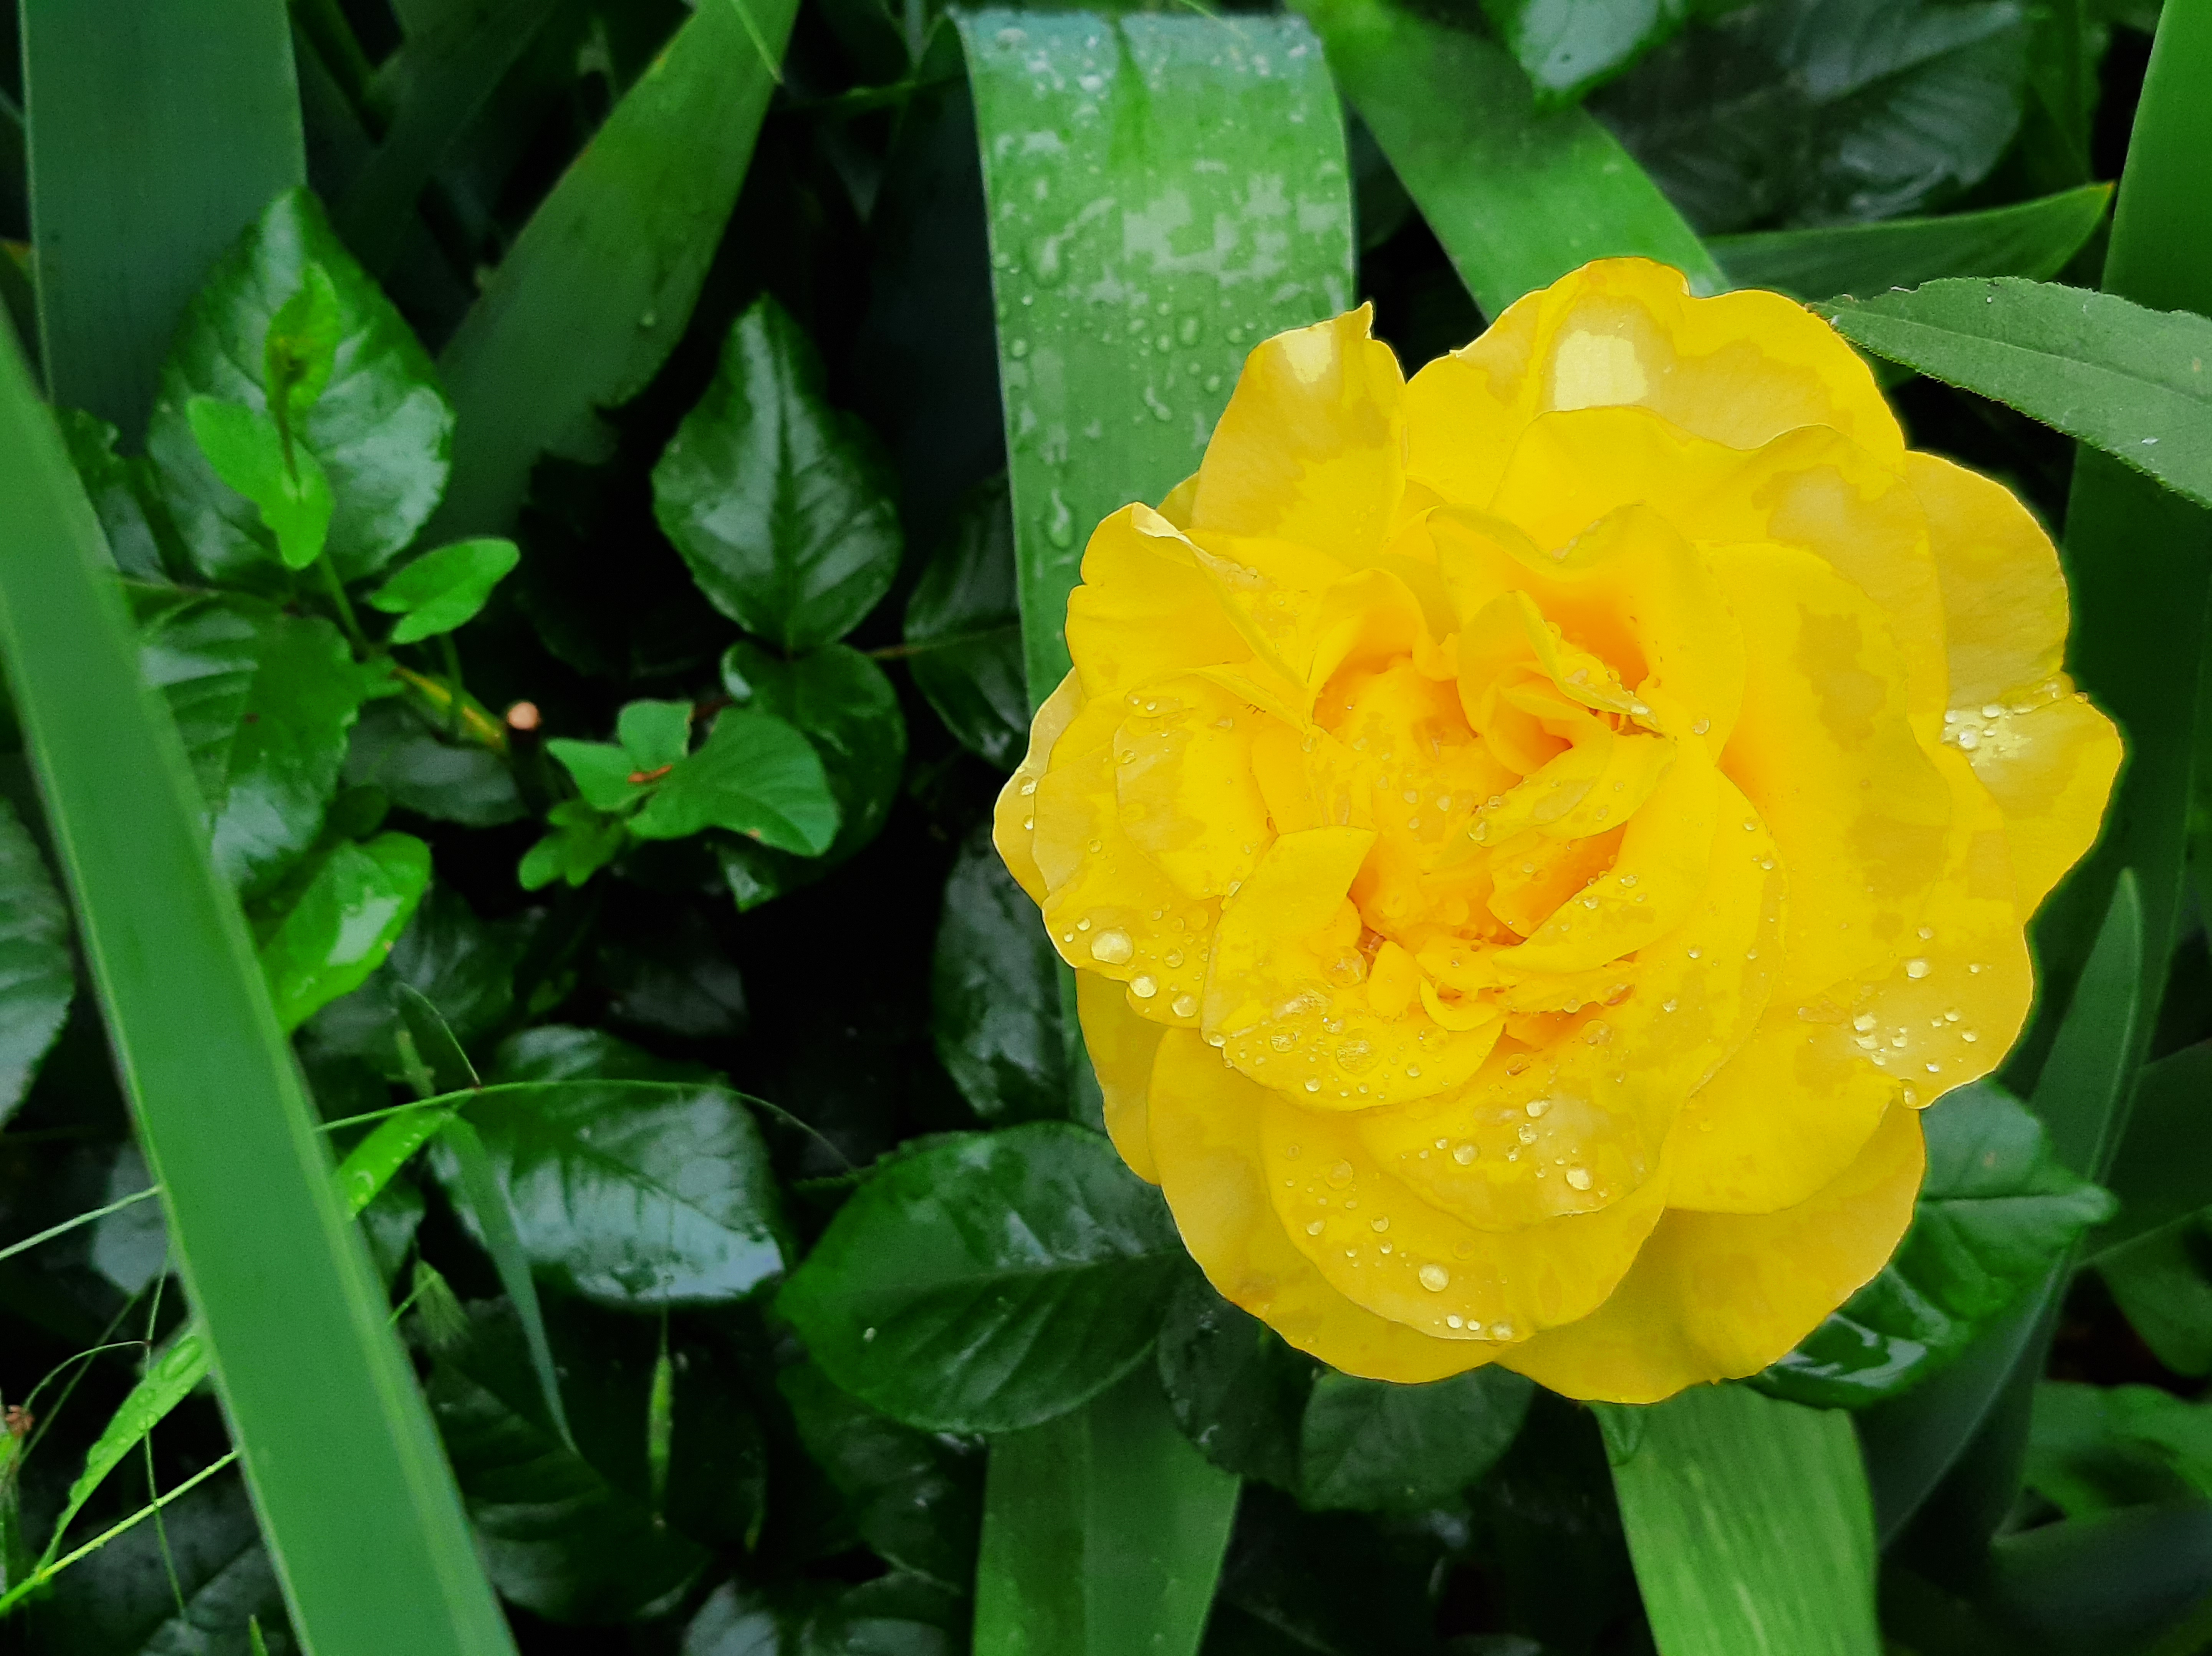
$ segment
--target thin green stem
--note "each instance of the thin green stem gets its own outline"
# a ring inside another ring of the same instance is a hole
[[[0,1261],[4,1261],[82,1227],[94,1222],[159,1194],[160,1186],[155,1185],[132,1194],[97,1209],[78,1215],[26,1239],[0,1249]]]
[[[374,655],[382,652],[366,636],[336,569],[325,550],[316,560],[316,567],[322,579],[326,593],[337,613],[341,626],[357,650],[365,655]]]
[[[4,1617],[15,1605],[64,1570],[107,1544],[218,1473],[231,1466],[237,1459],[237,1452],[233,1449],[156,1500],[61,1558],[41,1568],[0,1598],[0,1617]]]
[[[439,649],[452,697],[448,717],[447,734],[450,740],[459,740],[462,734],[463,710],[469,699],[465,686],[457,642],[453,633],[449,631],[438,635]]]

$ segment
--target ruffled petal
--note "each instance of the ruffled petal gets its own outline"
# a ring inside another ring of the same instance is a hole
[[[1844,1173],[1804,1202],[1778,1212],[1755,1215],[1668,1211],[1611,1298],[1593,1315],[1505,1349],[1500,1361],[1554,1391],[1581,1398],[1638,1403],[1658,1401],[1689,1385],[1756,1373],[1784,1354],[1885,1264],[1911,1221],[1925,1159],[1917,1112],[1895,1107]]]
[[[1105,1125],[1116,1149],[1133,1171],[1151,1184],[1161,1182],[1151,1146],[1147,1099],[1154,1061],[1165,1030],[1161,1024],[1141,1016],[1131,1008],[1124,986],[1092,971],[1076,973],[1078,1008],[1086,1051],[1102,1088]]]
[[[1010,872],[1031,899],[1042,905],[1046,897],[1045,879],[1036,866],[1032,848],[1035,819],[1034,797],[1048,768],[1054,747],[1083,704],[1082,689],[1076,674],[1071,671],[1033,715],[1029,745],[1023,760],[1001,789],[994,807],[993,843]]]

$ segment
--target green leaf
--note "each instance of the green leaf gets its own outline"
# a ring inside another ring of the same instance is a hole
[[[1070,1066],[1056,958],[1033,904],[1008,873],[994,848],[988,823],[965,840],[948,880],[931,970],[931,1033],[939,1058],[978,1115],[992,1123],[1066,1116]]]
[[[981,1464],[972,1446],[902,1425],[840,1391],[817,1367],[810,1363],[785,1367],[777,1376],[777,1386],[793,1411],[802,1443],[847,1501],[860,1538],[890,1563],[961,1593],[974,1580],[977,1529],[981,1520]]]
[[[210,1357],[204,1334],[196,1323],[183,1330],[165,1350],[150,1361],[143,1376],[86,1452],[84,1469],[71,1484],[63,1507],[53,1521],[46,1559],[58,1556],[70,1525],[107,1476],[125,1460],[153,1429],[206,1379]]]
[[[1913,292],[1834,303],[1830,311],[1838,331],[1866,350],[2014,407],[2148,475],[2199,504],[2212,502],[2212,380],[2204,365],[2212,356],[2212,320],[2185,312],[2155,313],[2115,295],[2014,278],[1937,280]]]
[[[1928,218],[1911,218],[1715,237],[1708,243],[1733,283],[1815,300],[1844,294],[1871,295],[1944,278],[2014,277],[2046,282],[2064,268],[2102,223],[2112,191],[2109,185],[2089,186],[2006,206]]]
[[[512,1006],[514,976],[526,941],[525,925],[515,922],[486,922],[449,886],[434,883],[384,961],[354,992],[325,1007],[301,1031],[303,1051],[341,1055],[367,1062],[389,1081],[405,1081],[409,1069],[397,1044],[397,1035],[405,1026],[402,1012],[403,992],[410,989],[429,1002],[464,1046],[482,1041],[507,1020]]]
[[[1340,314],[1353,303],[1353,241],[1343,131],[1335,90],[1309,28],[1297,18],[1240,15],[1232,25],[1206,17],[1129,14],[1107,22],[1086,15],[994,9],[956,12],[975,97],[1000,324],[999,351],[1030,700],[1041,703],[1069,667],[1060,629],[1082,547],[1096,523],[1131,500],[1157,501],[1195,468],[1249,348],[1275,332]]]
[[[637,770],[652,771],[678,764],[689,752],[693,705],[687,702],[644,700],[627,703],[617,716],[617,735]]]
[[[179,591],[161,593],[150,601],[138,655],[145,677],[165,697],[184,742],[210,821],[215,863],[221,874],[248,892],[265,887],[316,840],[344,760],[349,730],[374,681],[373,670],[358,667],[338,630],[320,618],[294,615],[244,594],[195,595]]]
[[[1984,1081],[1948,1093],[1923,1114],[1928,1161],[1912,1227],[1886,1268],[1759,1379],[1768,1394],[1815,1406],[1856,1407],[1900,1394],[1953,1360],[2058,1265],[2081,1236],[2113,1212],[2112,1197],[2058,1162],[2036,1117],[1994,1081]]]
[[[552,807],[546,818],[553,831],[526,852],[518,869],[519,882],[525,890],[538,890],[559,879],[572,887],[580,886],[623,850],[629,832],[623,819],[601,813],[585,801],[567,801]]]
[[[608,1014],[617,1022],[695,1040],[732,1038],[744,1034],[748,1014],[743,977],[726,955],[712,928],[696,909],[687,904],[672,909],[642,908],[602,928],[590,970],[591,982],[606,995]]]
[[[119,435],[116,426],[79,410],[57,410],[57,416],[78,476],[92,502],[115,565],[127,578],[160,582],[169,578],[161,537],[154,524],[166,521],[151,465],[143,456],[124,457],[115,451]]]
[[[872,842],[882,830],[897,795],[906,758],[907,734],[895,687],[875,661],[845,645],[832,643],[794,661],[780,660],[747,640],[732,646],[721,662],[725,686],[739,706],[778,717],[804,734],[819,755],[840,820],[836,837],[819,861],[807,861],[743,841],[720,847],[724,873],[742,910],[818,877]]]
[[[310,450],[325,473],[335,502],[328,551],[340,576],[349,582],[377,574],[414,538],[445,489],[453,416],[428,358],[397,310],[337,240],[314,197],[295,190],[278,197],[216,265],[187,311],[163,371],[147,442],[190,561],[203,576],[219,582],[267,583],[272,551],[252,510],[221,484],[194,440],[187,406],[197,395],[270,414],[262,377],[269,331],[315,265],[331,279],[341,330],[331,377],[293,432],[295,454]]]
[[[600,1624],[647,1616],[672,1609],[708,1562],[705,1549],[654,1520],[641,1489],[625,1489],[569,1444],[540,1397],[521,1328],[509,1306],[472,1306],[467,1341],[438,1357],[427,1390],[492,1578],[505,1598],[550,1621]],[[562,1342],[569,1364],[587,1359],[588,1349]],[[642,1397],[635,1418],[642,1428]]]
[[[746,629],[794,654],[841,638],[872,609],[896,578],[902,544],[888,469],[865,427],[828,405],[820,358],[799,326],[772,297],[764,295],[737,319],[725,342],[717,375],[667,445],[653,472],[655,515],[711,603]]]
[[[796,0],[735,0],[700,7],[624,96],[526,225],[441,356],[459,411],[453,484],[436,528],[452,537],[505,531],[525,495],[533,463],[547,450],[587,459],[607,447],[598,409],[622,405],[643,388],[680,338],[750,161]]]
[[[1692,13],[1691,0],[1483,0],[1483,9],[1537,91],[1539,108],[1573,102],[1595,85],[1616,76],[1678,31]]]
[[[164,1205],[195,1306],[210,1340],[225,1419],[253,1490],[253,1503],[304,1637],[324,1656],[408,1650],[414,1656],[489,1656],[512,1647],[491,1595],[474,1570],[461,1514],[365,1252],[342,1212],[294,1056],[281,1038],[240,915],[207,851],[183,744],[146,690],[139,654],[91,511],[10,343],[0,338],[0,497],[9,503],[9,554],[0,561],[0,655],[71,894],[111,1041],[149,1163],[161,1167]]]
[[[430,852],[424,842],[403,833],[386,833],[364,843],[342,843],[332,849],[261,947],[260,958],[280,1024],[288,1032],[331,1002],[354,990],[384,962],[430,882]]]
[[[1692,28],[1595,99],[1591,106],[1701,232],[1880,219],[1923,210],[1980,180],[1999,161],[2018,128],[2022,105],[2028,27],[2021,8],[2005,0],[1946,4],[1941,0],[1767,0]]]
[[[1149,1349],[1185,1255],[1158,1194],[1127,1171],[1103,1136],[1066,1123],[1037,1123],[994,1134],[951,1138],[882,1164],[839,1213],[777,1300],[779,1310],[798,1327],[811,1354],[840,1387],[896,1419],[936,1430],[1008,1431],[1063,1416],[1130,1371]]]
[[[300,286],[268,321],[263,352],[263,385],[269,412],[281,432],[295,434],[329,383],[347,323],[329,271],[312,260],[302,268]]]
[[[2212,1374],[2212,1224],[2200,1215],[2152,1233],[2099,1258],[2096,1266],[2133,1330],[2164,1366],[2179,1374],[2194,1377]]]
[[[509,1044],[489,1073],[494,1082],[514,1083],[483,1096],[470,1111],[514,1213],[521,1245],[534,1269],[566,1291],[614,1307],[729,1303],[782,1273],[791,1246],[765,1146],[742,1099],[715,1079],[675,1080],[580,1076],[577,1069],[628,1068],[620,1044],[603,1037],[592,1056],[579,1056],[577,1048]],[[434,1165],[449,1182],[457,1171],[443,1158]],[[617,1055],[613,1065],[598,1062],[598,1051]]]
[[[894,1573],[824,1596],[805,1585],[776,1596],[733,1582],[724,1584],[708,1598],[684,1631],[683,1656],[965,1656],[965,1616],[960,1598],[942,1587],[911,1574]]]
[[[1026,741],[1030,705],[1023,678],[1019,611],[1016,593],[1013,527],[1006,478],[1002,476],[980,486],[963,502],[909,596],[904,620],[905,661],[918,688],[957,740],[1000,770],[1011,770],[1019,761]]]
[[[453,743],[443,739],[442,729],[398,699],[365,705],[353,730],[343,773],[346,784],[379,788],[396,807],[432,819],[483,828],[515,820],[527,813],[509,764],[500,754],[471,742]]]
[[[1151,1373],[1140,1367],[1081,1408],[1039,1426],[993,1440],[976,1582],[974,1656],[1116,1656],[1138,1650],[1165,1656],[1195,1656],[1237,1505],[1237,1482],[1206,1463],[1176,1429]]]
[[[455,542],[416,558],[387,580],[368,600],[375,609],[403,618],[393,628],[388,642],[398,646],[456,630],[475,618],[488,601],[493,589],[520,562],[520,551],[511,540],[486,538]]]
[[[85,409],[118,428],[135,449],[155,398],[162,358],[210,266],[276,192],[303,182],[307,173],[288,11],[275,0],[189,0],[118,30],[113,14],[95,3],[46,3],[22,15],[21,59],[31,117],[29,171],[42,353],[48,387],[56,403]]]
[[[2130,1385],[2106,1387],[2047,1380],[2037,1386],[2024,1482],[2071,1519],[2188,1494],[2212,1495],[2212,1410],[2150,1385]]]
[[[1602,125],[1576,109],[1541,112],[1527,76],[1502,49],[1480,37],[1387,0],[1310,0],[1304,8],[1327,42],[1329,64],[1478,304],[1493,318],[1516,299],[1595,258],[1638,253],[1680,268],[1698,292],[1718,291],[1726,283],[1681,216]]]
[[[12,805],[0,799],[0,1124],[22,1100],[43,1057],[59,1033],[76,989],[68,910],[31,837]]]
[[[1632,1430],[1609,1432],[1608,1452],[1626,1536],[1655,1642],[1663,1656],[1878,1656],[1883,1648],[1875,1615],[1875,1542],[1872,1510],[1848,1416],[1764,1397],[1741,1385],[1694,1387],[1664,1403],[1636,1409],[1600,1404],[1607,1417],[1632,1416]]]
[[[1306,1410],[1322,1366],[1290,1346],[1263,1323],[1228,1302],[1201,1279],[1187,1280],[1170,1302],[1156,1349],[1162,1386],[1178,1427],[1211,1462],[1227,1471],[1294,1492],[1301,1488],[1301,1438]]]
[[[792,726],[764,714],[733,708],[720,715],[702,747],[669,771],[629,825],[639,837],[650,839],[681,838],[711,827],[734,831],[782,851],[819,856],[830,848],[839,827],[839,809],[815,748]]]
[[[2118,1216],[2098,1233],[2093,1241],[2100,1257],[2167,1225],[2176,1224],[2212,1207],[2212,1139],[2203,1130],[2204,1102],[2212,1096],[2212,1042],[2200,1042],[2147,1066],[2136,1074],[2124,1133],[2119,1141],[2107,1183],[2121,1203]]]
[[[288,448],[275,422],[250,408],[195,394],[186,401],[186,420],[201,454],[223,484],[250,502],[275,540],[278,557],[287,570],[304,570],[319,557],[327,541],[336,504],[321,463],[302,443]]]
[[[629,749],[618,745],[556,738],[547,742],[546,748],[570,774],[584,800],[593,810],[612,813],[623,812],[646,796],[651,786],[631,779],[640,770]]]

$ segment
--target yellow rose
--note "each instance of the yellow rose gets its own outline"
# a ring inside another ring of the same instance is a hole
[[[996,843],[1079,977],[1080,1015],[1120,1153],[1164,1190],[1187,1244],[1217,1288],[1310,1354],[1354,1374],[1418,1382],[1497,1361],[1571,1396],[1639,1402],[1765,1367],[1881,1268],[1909,1221],[1923,1160],[1917,1106],[1993,1068],[2017,1033],[2033,995],[2024,922],[2095,835],[2120,753],[2116,732],[2060,672],[2069,603],[2052,545],[2005,488],[1907,447],[1868,369],[1817,317],[1770,292],[1693,300],[1674,270],[1626,259],[1590,265],[1512,307],[1480,339],[1406,381],[1363,311],[1271,339],[1252,353],[1198,473],[1161,507],[1117,512],[1091,539],[1066,625],[1074,670],[1036,715],[1029,755],[1000,800]]]

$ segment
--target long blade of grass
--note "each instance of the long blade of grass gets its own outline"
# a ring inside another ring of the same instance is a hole
[[[458,413],[451,484],[430,534],[441,540],[503,530],[523,497],[532,464],[546,450],[591,453],[599,435],[596,409],[620,405],[644,387],[680,337],[748,166],[775,82],[775,65],[765,58],[755,33],[779,55],[789,36],[797,0],[756,0],[742,13],[735,0],[708,0],[632,88],[535,213],[445,349],[440,364]]]
[[[21,0],[33,240],[43,364],[54,401],[86,409],[114,423],[135,444],[154,399],[159,368],[184,307],[216,259],[276,193],[305,181],[304,151],[287,12],[282,0],[164,0],[164,3],[115,5],[95,0]]]
[[[332,1170],[233,896],[216,880],[175,727],[146,687],[94,516],[15,350],[0,344],[0,648],[144,1152],[163,1189],[176,1258],[213,1350],[215,1376],[297,1628],[318,1656],[495,1656],[513,1647],[476,1558],[458,1497],[366,1257],[332,1188]]]
[[[1488,316],[1592,259],[1638,253],[1677,266],[1698,293],[1717,293],[1731,284],[1689,226],[1634,160],[1594,118],[1576,107],[1540,113],[1528,76],[1504,49],[1486,39],[1388,0],[1295,0],[1326,40],[1329,64],[1478,304]]]

